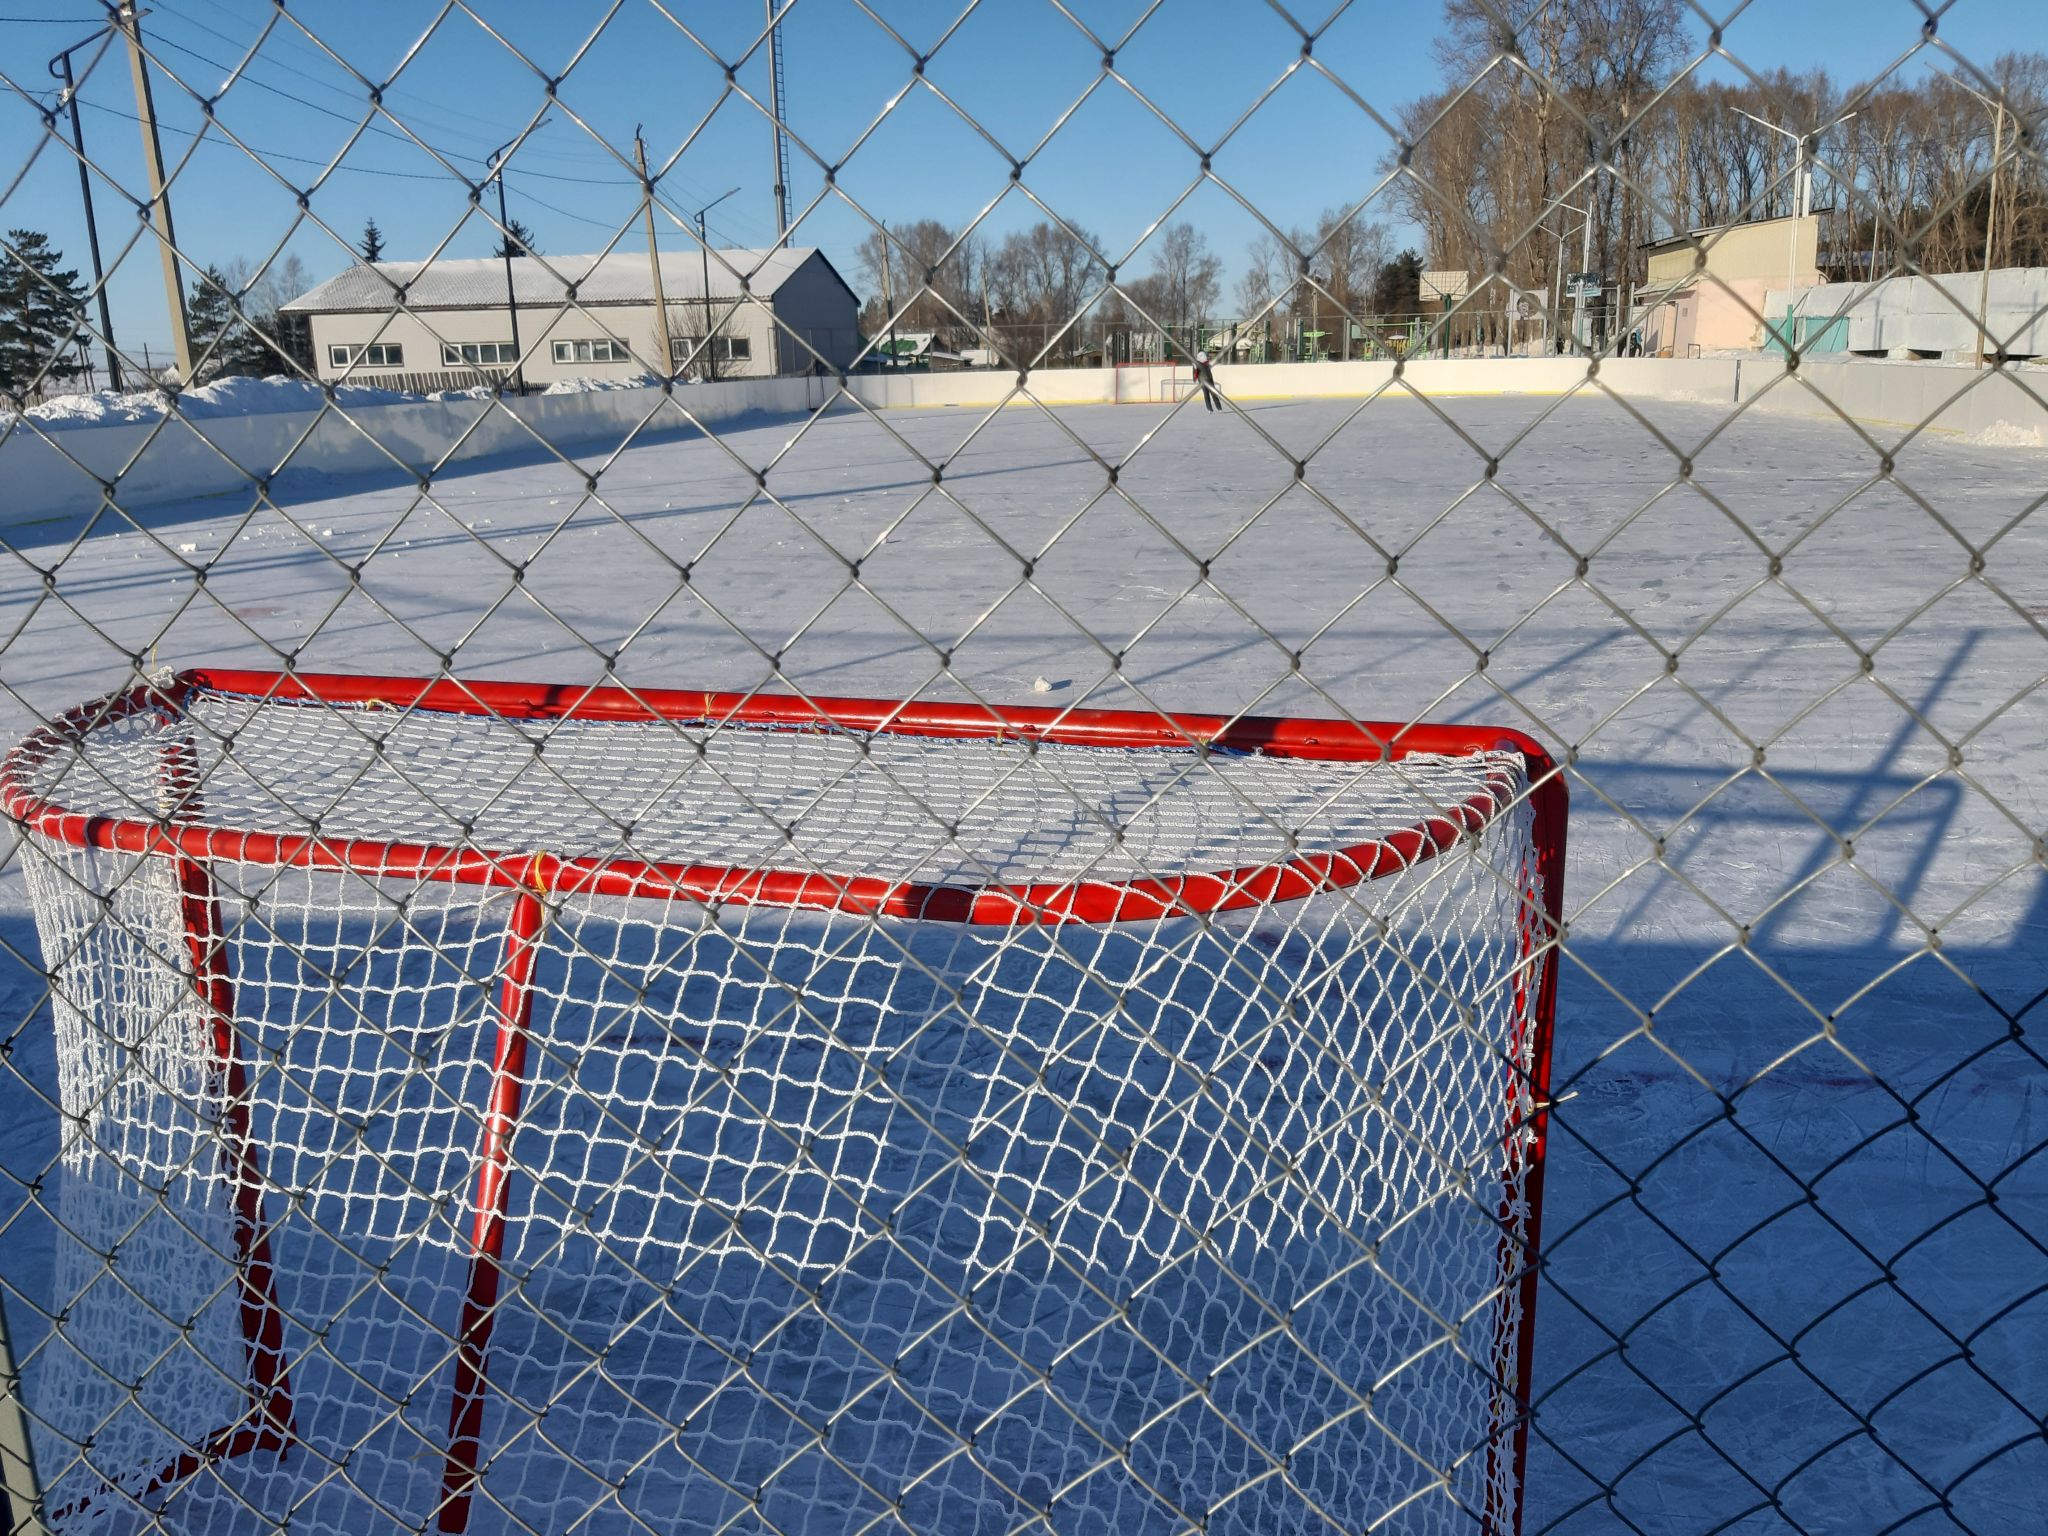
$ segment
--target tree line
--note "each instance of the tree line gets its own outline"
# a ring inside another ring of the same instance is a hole
[[[1238,323],[1237,355],[1281,355],[1283,335],[1300,355],[1350,355],[1355,320],[1411,315],[1426,307],[1419,280],[1425,268],[1499,277],[1522,294],[1548,296],[1588,243],[1609,304],[1647,279],[1645,245],[1661,237],[1797,211],[1801,133],[1813,167],[1812,205],[1821,215],[1820,267],[1831,279],[1872,281],[1897,271],[1962,272],[1992,266],[2048,266],[2047,56],[2033,51],[2002,54],[1983,76],[1926,75],[1849,89],[1821,70],[1702,83],[1683,67],[1696,45],[1682,0],[1446,0],[1437,57],[1447,84],[1399,113],[1406,149],[1381,159],[1390,193],[1367,207],[1330,207],[1310,226],[1262,232],[1250,242],[1226,293],[1223,261],[1203,231],[1184,219],[1155,230],[1137,268],[1109,272],[1104,244],[1088,229],[1047,219],[996,238],[925,218],[872,230],[856,251],[864,331],[933,331],[948,349],[992,345],[1011,364],[1117,360],[1117,346],[1157,356],[1156,330],[1187,348],[1223,317]],[[83,285],[42,233],[17,228],[0,282],[0,388],[15,396],[87,373]],[[311,370],[310,339],[281,305],[311,284],[295,256],[258,271],[244,260],[209,269],[189,298],[195,349],[208,355],[200,376]],[[1395,250],[1386,219],[1397,215],[1421,231],[1423,251]],[[496,254],[538,251],[534,235],[515,220]],[[1478,287],[1473,308],[1507,310],[1506,290]],[[383,256],[383,235],[372,218],[362,233],[363,258]]]
[[[968,347],[986,330],[1008,358],[1065,361],[1108,350],[1104,339],[1149,320],[1177,335],[1198,334],[1221,314],[1256,331],[1253,345],[1275,355],[1278,335],[1328,337],[1326,355],[1348,355],[1353,319],[1367,322],[1436,307],[1419,289],[1425,268],[1471,274],[1477,310],[1508,311],[1508,289],[1547,299],[1582,262],[1602,278],[1606,311],[1647,282],[1647,245],[1674,235],[1798,212],[1802,162],[1811,172],[1810,210],[1820,215],[1819,267],[1833,281],[1874,281],[1897,272],[1966,272],[1991,266],[2048,266],[2048,162],[2039,151],[2048,122],[2048,55],[2005,53],[1979,78],[1938,73],[1851,89],[1820,70],[1702,83],[1682,67],[1695,49],[1683,0],[1446,0],[1438,58],[1448,85],[1409,104],[1399,115],[1407,152],[1389,151],[1378,170],[1394,174],[1383,210],[1421,229],[1423,251],[1394,251],[1387,222],[1357,208],[1327,208],[1312,227],[1260,234],[1248,246],[1229,294],[1205,234],[1184,221],[1155,232],[1144,272],[1118,272],[1113,293],[1091,232],[1046,221],[994,241],[926,219],[871,232],[859,252],[869,334],[888,321]],[[1500,64],[1518,52],[1528,69]],[[1509,288],[1484,286],[1497,270]]]
[[[1301,327],[1335,336],[1341,314],[1410,315],[1420,310],[1421,257],[1412,251],[1393,252],[1385,226],[1332,208],[1313,230],[1294,228],[1283,239],[1264,234],[1247,250],[1244,269],[1226,296],[1223,262],[1203,232],[1186,220],[1162,225],[1143,246],[1142,268],[1111,273],[1104,244],[1087,228],[1043,220],[994,241],[927,218],[872,231],[857,250],[858,279],[870,296],[860,314],[861,329],[871,337],[889,332],[933,332],[947,349],[992,346],[1010,366],[1125,360],[1119,346],[1139,359],[1163,355],[1156,333],[1163,332],[1178,351],[1192,351],[1214,333],[1227,297],[1233,318],[1250,321],[1257,341],[1230,338],[1238,356],[1264,345],[1274,357]]]
[[[1534,293],[1549,290],[1559,263],[1578,269],[1582,217],[1589,212],[1594,269],[1614,288],[1645,282],[1645,244],[1668,235],[1798,212],[1802,135],[1812,175],[1811,210],[1821,214],[1820,266],[1834,280],[1872,281],[1899,271],[1963,272],[1983,265],[1988,227],[1992,266],[2048,265],[2048,168],[2038,151],[2048,95],[2048,56],[2008,52],[1978,78],[1933,72],[1864,89],[1845,87],[1822,70],[1765,74],[1736,83],[1702,82],[1680,69],[1695,47],[1680,0],[1448,0],[1439,57],[1448,86],[1407,106],[1400,121],[1413,152],[1395,185],[1398,210],[1425,231],[1430,265],[1485,274],[1499,258],[1509,283]],[[1510,46],[1520,51],[1530,70],[1485,67]]]
[[[44,232],[17,228],[7,231],[10,257],[0,269],[0,399],[16,404],[49,395],[92,378],[105,346],[87,322],[88,287]],[[310,328],[304,317],[284,313],[283,306],[313,285],[302,260],[288,253],[261,269],[241,258],[208,267],[187,295],[187,319],[199,383],[230,375],[310,375],[314,372]]]

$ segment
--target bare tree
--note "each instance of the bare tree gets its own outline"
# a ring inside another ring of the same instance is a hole
[[[1046,221],[1007,235],[986,263],[988,306],[995,318],[998,341],[1009,358],[1020,366],[1056,360],[1073,363],[1089,348],[1091,327],[1087,312],[1105,278],[1097,239],[1085,229],[1068,230]]]
[[[862,321],[871,334],[891,322],[883,297],[893,296],[897,329],[936,332],[947,345],[956,345],[979,328],[974,321],[979,312],[978,282],[982,260],[981,244],[971,236],[963,240],[957,232],[935,219],[920,219],[869,232],[856,251],[860,275],[871,296]]]
[[[1170,328],[1190,329],[1211,316],[1221,289],[1221,262],[1209,249],[1207,238],[1186,221],[1176,221],[1158,233],[1150,276],[1155,284],[1156,308],[1152,309],[1153,318]]]

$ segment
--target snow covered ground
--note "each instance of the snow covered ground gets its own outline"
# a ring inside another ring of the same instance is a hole
[[[0,565],[1,736],[155,666],[270,666],[591,682],[614,670],[634,684],[1497,723],[1529,731],[1570,761],[1571,843],[1527,1531],[2014,1531],[2047,1528],[2048,1069],[2038,1052],[2048,948],[2042,840],[2048,821],[2048,523],[2038,509],[2048,453],[1916,439],[1888,471],[1852,429],[1671,402],[1391,397],[1256,404],[1228,419],[1147,407],[841,413],[632,448],[573,470],[537,455],[417,484],[284,472],[269,504],[235,494],[11,531],[20,557]],[[9,863],[0,896],[0,1000],[11,1036],[41,988],[18,866]],[[53,1117],[10,1084],[0,1158],[18,1178],[54,1156]],[[41,1015],[12,1057],[38,1085],[51,1080]]]

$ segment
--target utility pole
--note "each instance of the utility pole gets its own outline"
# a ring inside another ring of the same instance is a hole
[[[127,41],[145,161],[150,183],[152,221],[158,238],[166,288],[168,313],[181,386],[189,387],[196,381],[184,291],[146,57],[140,35],[139,12],[133,0],[123,0],[112,19]]]
[[[984,326],[983,349],[986,354],[995,354],[997,350],[987,282],[985,262],[980,277],[980,283],[984,314]]]
[[[122,379],[111,319],[88,166],[84,148],[82,126],[77,97],[78,89],[71,63],[71,54],[98,40],[104,49],[108,31],[103,30],[57,54],[50,62],[50,74],[62,81],[64,99],[69,115],[94,281],[94,289],[100,321],[100,334],[105,349],[109,386],[113,390],[122,389]],[[100,55],[96,55],[93,64],[97,65]]]
[[[896,334],[891,269],[892,265],[886,220],[880,223],[884,263],[885,309],[888,316],[889,337],[888,346],[889,364],[892,370],[896,365]]]
[[[653,205],[653,188],[648,172],[640,125],[636,125],[634,145],[636,163],[643,183],[643,200],[656,319],[656,330],[661,373],[665,377],[673,377],[674,363],[656,235]]]
[[[788,192],[789,160],[786,137],[783,128],[786,94],[785,68],[778,0],[764,0],[769,34],[769,102],[773,143],[773,189],[776,212],[777,244],[788,246],[790,225]]]
[[[708,379],[713,382],[718,380],[712,296],[710,290],[708,263],[708,244],[706,216],[710,210],[739,191],[740,187],[734,187],[695,212],[695,223],[699,241],[702,272],[702,296],[705,312],[704,356],[708,361]]]
[[[503,161],[509,150],[523,138],[545,126],[548,120],[544,119],[526,134],[517,136],[492,152],[487,161],[487,169],[495,176],[500,208],[501,246],[505,271],[507,303],[514,360],[514,388],[519,395],[524,396],[523,350],[519,337],[516,293],[513,262],[514,244],[509,232],[510,228]]]

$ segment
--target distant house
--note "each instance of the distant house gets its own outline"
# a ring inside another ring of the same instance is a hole
[[[320,377],[369,384],[435,373],[504,376],[523,352],[529,385],[570,378],[625,379],[662,371],[652,269],[646,255],[619,253],[513,258],[511,281],[518,305],[515,349],[505,261],[498,258],[359,263],[281,307],[284,312],[308,317]],[[842,370],[858,352],[857,299],[830,262],[815,248],[714,250],[709,263],[711,303],[705,303],[703,253],[663,252],[659,268],[674,372],[694,377],[743,378]],[[725,317],[742,284],[752,300]],[[719,325],[709,349],[699,349],[709,323]]]
[[[949,371],[972,365],[965,354],[941,346],[936,331],[888,331],[873,339],[869,366],[884,370],[895,368],[930,371]]]

